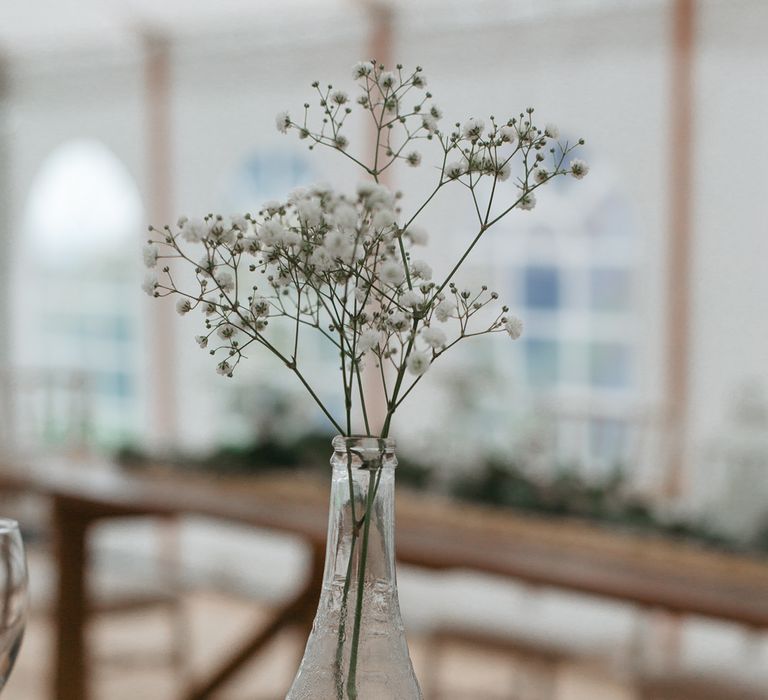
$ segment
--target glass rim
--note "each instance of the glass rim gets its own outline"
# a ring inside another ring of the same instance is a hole
[[[344,435],[338,434],[332,440],[333,447],[344,447],[350,445],[357,446],[364,449],[379,449],[394,450],[396,445],[394,438],[390,437],[383,438],[378,436],[362,435]]]
[[[0,534],[3,534],[5,532],[20,532],[20,526],[18,521],[12,518],[0,517]]]

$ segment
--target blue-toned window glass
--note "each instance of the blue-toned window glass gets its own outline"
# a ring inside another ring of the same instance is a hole
[[[132,342],[134,337],[133,328],[133,322],[131,318],[124,316],[116,316],[112,321],[111,335],[114,340],[120,342]]]
[[[259,208],[267,199],[284,199],[287,193],[298,186],[309,185],[315,178],[307,160],[294,152],[276,151],[261,151],[250,154],[244,159],[234,174],[226,195],[226,204],[234,211],[246,211]]]
[[[124,399],[133,396],[133,379],[131,375],[125,372],[119,371],[108,371],[99,373],[96,378],[96,389],[103,395],[112,398]]]
[[[626,388],[630,383],[630,350],[626,345],[619,343],[593,343],[591,348],[590,365],[590,375],[592,384],[599,387],[612,388]]]
[[[621,462],[626,453],[628,434],[628,427],[625,421],[612,418],[596,418],[590,421],[590,449],[592,454],[601,459],[606,461],[612,466],[617,468],[622,466]]]
[[[556,341],[543,339],[528,339],[525,343],[525,355],[528,381],[533,385],[540,386],[552,385],[559,381],[560,348]]]
[[[625,236],[631,233],[630,226],[631,218],[628,211],[627,203],[616,194],[607,196],[589,216],[585,222],[588,231],[594,236],[603,237]]]
[[[601,311],[623,311],[628,309],[630,305],[630,274],[627,269],[617,268],[597,268],[590,271],[590,301],[592,308]]]
[[[524,273],[524,295],[526,306],[533,309],[557,309],[561,303],[561,296],[559,270],[555,267],[549,266],[533,266],[526,269]]]

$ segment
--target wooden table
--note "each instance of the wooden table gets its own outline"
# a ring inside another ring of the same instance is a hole
[[[502,575],[529,583],[596,595],[680,614],[696,614],[738,623],[757,629],[768,629],[768,563],[740,556],[711,552],[662,539],[611,532],[578,522],[537,518],[451,502],[440,498],[403,492],[397,497],[397,557],[400,562],[436,570],[463,569]],[[328,506],[328,480],[319,475],[290,474],[232,478],[177,473],[133,474],[112,470],[60,466],[54,469],[0,467],[0,489],[39,493],[52,499],[56,557],[59,567],[54,698],[58,700],[88,700],[84,626],[88,613],[86,572],[88,528],[96,521],[115,517],[201,515],[294,534],[307,542],[313,554],[309,577],[299,595],[275,613],[275,617],[214,674],[189,692],[186,700],[202,700],[223,684],[286,623],[305,620],[313,614],[321,585]]]

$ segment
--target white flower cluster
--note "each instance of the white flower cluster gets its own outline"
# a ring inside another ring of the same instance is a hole
[[[451,283],[445,291],[435,284],[430,264],[413,256],[413,247],[426,243],[427,235],[421,228],[403,229],[398,225],[397,196],[380,184],[362,183],[353,199],[323,187],[294,191],[286,203],[267,202],[257,216],[235,216],[228,219],[211,215],[201,219],[180,218],[175,231],[167,227],[159,240],[148,243],[143,254],[149,268],[155,268],[163,245],[168,251],[162,258],[181,258],[194,264],[199,288],[184,291],[175,286],[168,267],[161,282],[155,274],[145,288],[150,295],[180,294],[175,310],[183,316],[200,307],[207,332],[195,339],[201,347],[225,351],[228,359],[217,366],[220,373],[231,375],[240,360],[244,346],[253,342],[269,343],[263,332],[274,318],[286,318],[299,329],[310,327],[325,334],[355,370],[361,369],[367,356],[378,366],[384,363],[420,376],[449,344],[449,334],[439,326],[455,319],[456,331],[452,340],[505,329],[501,313],[478,333],[468,331],[468,320],[498,296],[484,288],[477,293],[459,290]],[[297,358],[284,356],[290,366]],[[215,334],[217,346],[210,343]]]
[[[174,228],[149,229],[155,234],[142,251],[149,272],[143,289],[152,296],[177,295],[176,311],[183,316],[199,309],[206,330],[194,340],[213,355],[223,353],[217,372],[231,377],[248,346],[261,344],[295,373],[336,428],[349,435],[354,390],[366,414],[361,370],[368,363],[380,373],[386,404],[386,420],[382,434],[386,436],[392,414],[436,359],[461,340],[498,331],[516,340],[522,333],[522,321],[509,315],[507,306],[492,310],[499,297],[484,286],[477,290],[458,288],[453,278],[481,236],[512,209],[533,209],[538,188],[557,175],[585,176],[590,168],[582,160],[568,158],[576,146],[558,143],[559,129],[551,123],[539,130],[532,121],[533,108],[503,122],[472,117],[445,132],[438,126],[443,112],[433,103],[423,71],[388,70],[373,60],[355,64],[352,74],[362,90],[356,100],[330,85],[324,91],[314,82],[323,114],[321,129],[310,128],[307,105],[302,123],[294,122],[287,111],[276,115],[276,128],[284,133],[294,130],[313,147],[326,146],[351,159],[370,177],[350,197],[323,186],[296,190],[284,201],[268,201],[256,215],[181,217]],[[470,192],[479,227],[448,274],[436,281],[430,264],[417,255],[417,247],[427,244],[428,236],[415,220],[440,189],[458,184]],[[320,333],[339,354],[346,411],[346,431],[320,400],[301,371],[300,339],[307,332]],[[403,214],[400,195],[379,184],[380,174],[399,160],[414,168],[422,164],[422,152],[412,147],[419,138],[438,145],[441,164],[433,193],[409,217]],[[354,103],[373,117],[380,147],[369,162],[351,154],[343,128]],[[194,268],[197,285],[191,290],[176,286],[168,259],[182,259]],[[287,345],[267,329],[276,321],[287,325],[292,341]],[[424,91],[409,107],[405,103],[413,91]],[[519,172],[512,185],[501,186],[514,172]],[[551,154],[551,165],[544,167],[545,152]]]
[[[423,139],[439,142],[443,152],[441,182],[458,181],[474,192],[481,182],[490,178],[497,182],[509,181],[516,166],[521,174],[515,180],[516,191],[512,206],[524,210],[534,209],[537,201],[534,191],[555,176],[569,174],[578,179],[584,178],[590,168],[580,159],[569,160],[569,156],[582,140],[573,145],[559,143],[560,129],[550,122],[540,129],[533,122],[533,107],[501,123],[491,116],[488,121],[478,117],[472,117],[446,131],[440,130],[441,110],[433,101],[431,93],[425,92],[409,106],[404,101],[414,89],[423,90],[427,84],[421,67],[404,74],[401,64],[392,72],[372,60],[354,65],[353,76],[362,88],[356,104],[370,115],[380,135],[379,148],[370,164],[349,153],[349,141],[342,132],[352,108],[348,94],[329,85],[323,92],[317,81],[312,85],[317,91],[323,117],[320,130],[312,130],[309,121],[309,104],[305,105],[302,123],[292,121],[287,111],[280,112],[276,117],[277,129],[284,134],[294,128],[301,139],[309,139],[311,149],[318,145],[332,148],[349,157],[375,178],[399,160],[417,168],[423,161],[422,152],[412,148],[413,142]]]

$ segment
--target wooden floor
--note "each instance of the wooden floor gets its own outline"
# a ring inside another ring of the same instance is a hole
[[[92,700],[176,700],[193,676],[204,676],[255,630],[271,612],[266,603],[214,589],[197,587],[185,593],[175,616],[168,607],[150,608],[98,615],[90,627],[89,647],[92,655]],[[441,642],[437,656],[435,638],[410,628],[409,642],[416,671],[425,692],[425,700],[641,700],[623,674],[599,664],[565,660],[551,676],[551,694],[539,695],[530,684],[543,676],[519,657],[486,644],[481,648],[466,634],[460,643],[453,637]],[[2,700],[51,700],[52,623],[46,611],[51,608],[54,576],[48,555],[34,548],[29,553],[33,606],[21,655],[7,687],[2,691]],[[210,700],[283,700],[303,650],[304,636],[291,630],[284,632],[260,658],[249,666],[224,690]],[[173,646],[178,639],[185,639],[183,650]]]
[[[180,675],[173,667],[168,653],[172,646],[171,619],[164,610],[112,614],[93,626],[91,642],[95,653],[94,700],[173,700],[181,686]],[[266,609],[255,607],[253,602],[212,592],[197,592],[186,596],[184,608],[189,627],[186,637],[190,642],[187,651],[190,666],[199,672],[216,662],[218,654],[225,654],[229,643],[248,632],[266,613]],[[513,689],[519,685],[519,673],[508,657],[456,647],[447,649],[440,665],[441,684],[445,690],[438,696],[429,694],[431,700],[511,700],[518,698]],[[304,640],[287,632],[262,659],[246,669],[226,691],[216,696],[216,700],[282,700],[296,666]],[[50,700],[50,624],[43,612],[33,612],[23,649],[11,679],[3,693],[3,700]],[[590,669],[566,668],[558,679],[557,700],[632,700],[632,695],[625,689]],[[419,677],[426,677],[427,651],[424,638],[411,636],[412,655]]]

